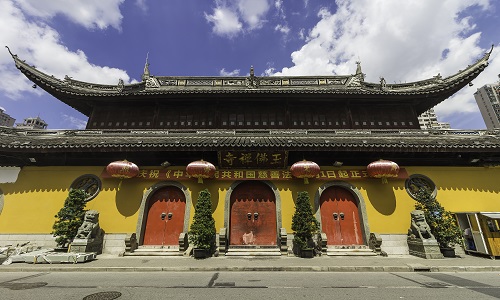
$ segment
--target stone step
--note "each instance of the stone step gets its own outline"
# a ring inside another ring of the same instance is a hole
[[[274,246],[272,247],[261,247],[257,246],[255,247],[230,247],[226,253],[225,252],[225,256],[281,256],[281,252],[279,248]]]
[[[137,250],[136,248],[133,253],[126,253],[123,255],[128,256],[181,256],[184,254],[183,253],[179,251],[179,247],[177,246],[139,246]]]
[[[140,246],[134,251],[137,252],[178,252],[180,247],[176,246],[156,247],[144,247]]]
[[[365,249],[372,250],[366,245],[328,245],[327,248],[330,249]]]
[[[371,249],[368,246],[364,245],[354,245],[350,246],[328,246],[327,251],[327,255],[330,256],[376,256],[377,254]]]
[[[127,253],[127,252],[122,255],[126,256],[183,256],[183,253],[178,251],[174,252],[137,252],[135,251],[131,253]]]

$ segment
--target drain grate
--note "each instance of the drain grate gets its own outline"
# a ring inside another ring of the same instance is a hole
[[[83,300],[111,300],[116,299],[122,295],[122,293],[117,291],[110,291],[106,292],[100,292],[88,295],[83,298]]]

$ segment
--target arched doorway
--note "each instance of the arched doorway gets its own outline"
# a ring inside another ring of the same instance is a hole
[[[340,186],[333,185],[325,189],[321,194],[319,201],[321,216],[321,223],[322,231],[327,235],[327,245],[364,245],[365,241],[362,230],[363,226],[359,211],[359,202],[349,190]]]
[[[146,209],[147,213],[143,237],[143,245],[154,245],[169,246],[178,245],[179,233],[183,232],[186,204],[186,198],[184,192],[179,188],[175,186],[165,186],[156,190],[149,198]]]
[[[232,192],[230,198],[229,240],[229,246],[277,246],[277,231],[276,200],[275,193],[269,186],[262,182],[258,181],[246,181],[237,185]]]

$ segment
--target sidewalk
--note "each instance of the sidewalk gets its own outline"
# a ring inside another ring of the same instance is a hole
[[[493,260],[486,258],[467,255],[461,258],[429,259],[424,259],[412,256],[382,257],[330,257],[324,256],[307,259],[295,257],[215,257],[201,260],[197,260],[191,257],[121,257],[109,255],[99,255],[96,260],[84,263],[72,264],[40,264],[14,263],[10,265],[0,265],[0,272],[75,272],[137,272],[160,271],[188,271],[199,272],[206,271],[210,272],[227,271],[267,271],[354,272],[414,272],[418,271],[443,272],[500,272],[500,260]]]

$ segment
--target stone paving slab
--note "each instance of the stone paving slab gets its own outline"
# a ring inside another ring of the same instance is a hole
[[[500,272],[500,260],[492,260],[488,258],[468,256],[461,258],[425,259],[412,256],[384,257],[328,257],[324,256],[307,259],[295,257],[216,257],[200,260],[189,257],[121,257],[109,255],[99,255],[96,260],[77,264],[40,264],[14,263],[10,265],[0,265],[0,272],[118,272],[164,272],[183,271],[200,272],[239,271],[243,272],[250,271],[265,271],[270,272],[275,271],[330,272],[423,272],[427,271],[434,272]]]

